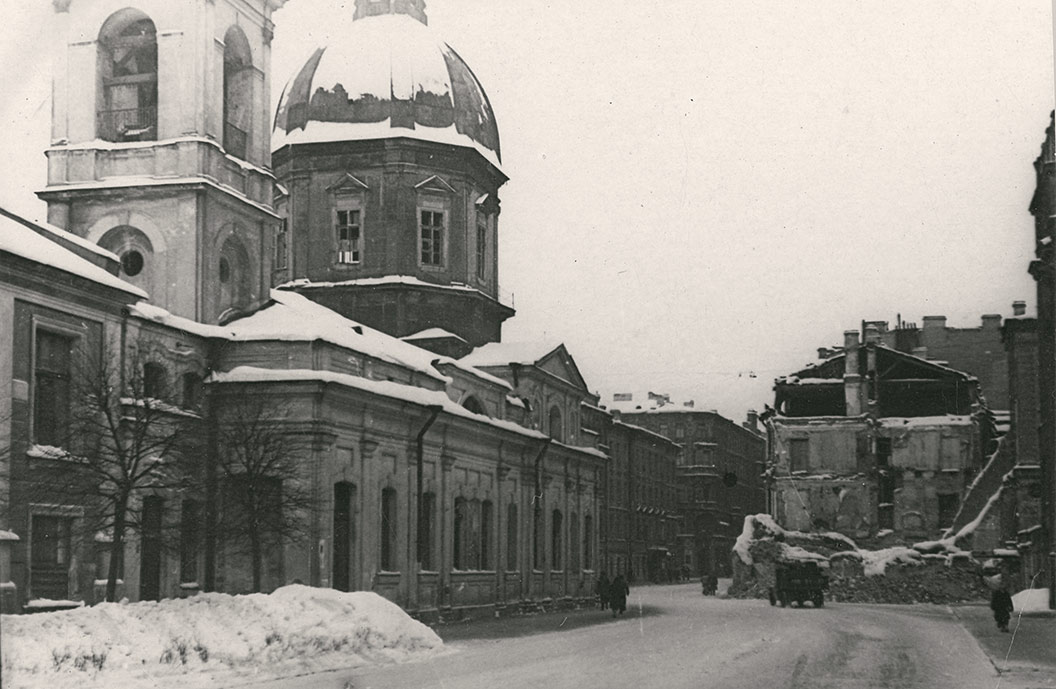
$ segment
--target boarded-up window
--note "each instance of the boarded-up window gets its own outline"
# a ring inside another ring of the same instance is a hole
[[[956,494],[938,494],[939,512],[939,528],[947,528],[952,526],[959,507],[959,496]]]

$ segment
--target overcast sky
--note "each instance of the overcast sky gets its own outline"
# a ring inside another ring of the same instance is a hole
[[[977,326],[981,313],[1011,314],[1011,301],[1022,298],[1034,309],[1034,285],[1025,269],[1032,256],[1032,220],[1027,210],[1034,184],[1033,168],[1054,101],[1052,0],[811,0],[634,0],[428,0],[430,23],[475,70],[496,110],[508,183],[501,191],[500,272],[503,292],[512,294],[518,314],[504,329],[504,340],[545,339],[565,342],[594,390],[609,398],[613,392],[668,392],[741,420],[745,410],[772,401],[772,380],[812,360],[819,346],[835,344],[863,319],[920,321],[923,315],[947,315],[954,326]],[[8,168],[0,182],[0,203],[40,215],[31,191],[43,186],[49,62],[38,57],[46,38],[51,2],[16,0],[24,6],[0,30],[6,94],[0,106]],[[274,96],[313,48],[328,41],[337,15],[351,12],[351,1],[293,0],[275,15]]]

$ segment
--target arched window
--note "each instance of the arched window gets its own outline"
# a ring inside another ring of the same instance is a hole
[[[561,410],[556,406],[550,407],[549,416],[549,434],[551,438],[560,441],[563,439],[562,419]]]
[[[143,232],[134,227],[123,225],[108,230],[99,240],[99,245],[117,255],[120,260],[121,278],[129,281],[138,286],[144,287],[148,286],[154,251],[153,245]]]
[[[563,524],[562,513],[558,510],[554,510],[552,514],[551,533],[551,570],[559,570],[563,568],[562,555],[562,532]]]
[[[112,142],[133,141],[149,141],[157,139],[158,75],[158,51],[155,25],[147,15],[136,9],[126,8],[110,16],[101,29],[98,42],[97,70],[99,81],[97,109],[97,138]]]
[[[236,237],[231,236],[224,243],[217,261],[217,281],[219,292],[219,312],[223,314],[233,309],[238,309],[246,305],[249,299],[250,263],[248,254],[242,244]]]
[[[483,415],[487,415],[482,404],[475,396],[468,396],[464,401],[462,405],[464,408],[473,413]]]
[[[164,366],[155,362],[149,362],[143,366],[142,397],[149,399],[163,399],[167,397],[169,392],[167,372]]]
[[[228,154],[243,159],[247,157],[253,110],[253,81],[252,58],[249,43],[242,29],[235,25],[227,30],[224,38],[223,105],[223,120],[224,124],[223,147]]]

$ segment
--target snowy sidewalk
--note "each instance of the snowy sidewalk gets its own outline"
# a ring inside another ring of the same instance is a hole
[[[1013,613],[1008,633],[998,631],[990,609],[986,604],[957,606],[952,607],[954,615],[977,641],[996,669],[1004,676],[1017,680],[1017,684],[1024,681],[1031,687],[1056,687],[1056,612],[1043,612]]]

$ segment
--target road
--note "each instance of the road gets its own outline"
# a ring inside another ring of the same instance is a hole
[[[518,632],[516,623],[490,622],[451,630],[444,655],[402,665],[363,668],[252,685],[258,689],[525,689],[553,688],[732,689],[820,689],[831,688],[964,689],[1005,687],[977,643],[944,606],[877,606],[830,604],[820,609],[771,607],[766,601],[740,601],[702,597],[696,585],[634,588],[626,616],[614,620],[601,611],[575,614],[567,619],[551,615],[528,624],[532,633]],[[494,638],[460,638],[477,634]]]

